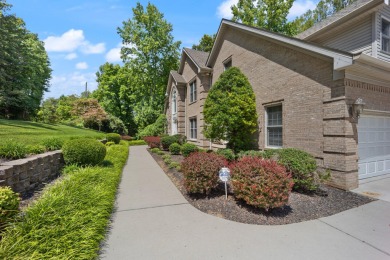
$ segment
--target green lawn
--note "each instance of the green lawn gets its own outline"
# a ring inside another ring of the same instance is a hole
[[[64,125],[56,124],[48,124],[25,121],[10,120],[6,120],[0,119],[0,140],[4,140],[11,139],[22,143],[26,145],[33,145],[42,144],[43,140],[54,137],[58,137],[62,139],[68,139],[72,137],[79,136],[86,136],[98,138],[104,138],[105,134],[101,132],[73,127]]]

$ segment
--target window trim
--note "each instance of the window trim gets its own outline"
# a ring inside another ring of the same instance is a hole
[[[232,56],[229,57],[222,62],[224,67],[224,71],[225,71],[229,68],[233,66],[232,61]],[[230,62],[230,66],[228,67],[227,68],[227,64],[229,64]]]
[[[176,88],[173,88],[171,97],[172,107],[172,113],[173,115],[177,113],[177,92]]]
[[[194,80],[193,81],[189,83],[189,87],[190,91],[189,90],[190,97],[189,95],[190,104],[196,102],[197,100],[197,81],[196,79]],[[194,85],[194,89],[193,87]]]
[[[382,16],[380,19],[381,19],[380,36],[380,51],[385,53],[390,54],[390,19],[387,18]],[[389,35],[383,34],[383,21],[385,21],[389,26]],[[387,39],[389,42],[389,50],[387,51],[383,49],[383,38]]]
[[[197,117],[193,117],[189,118],[189,140],[197,140],[198,134],[197,129],[198,131]],[[193,134],[193,130],[195,130],[195,139],[192,134]],[[195,122],[195,128],[193,128],[192,122]]]
[[[265,140],[264,147],[270,149],[279,149],[283,148],[283,132],[284,134],[283,127],[283,103],[272,103],[272,104],[264,106],[265,117]],[[278,107],[276,106],[280,106],[282,111],[281,110],[282,116],[282,124],[279,126],[271,126],[274,127],[280,127],[282,131],[282,146],[268,145],[269,138],[268,137],[268,108],[274,107]]]

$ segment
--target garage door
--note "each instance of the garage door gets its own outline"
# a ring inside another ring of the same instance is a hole
[[[373,116],[363,115],[359,118],[358,125],[358,141],[359,163],[359,179],[362,179],[390,173],[390,116]]]

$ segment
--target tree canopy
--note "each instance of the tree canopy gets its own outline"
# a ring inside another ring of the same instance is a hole
[[[131,73],[131,94],[134,98],[134,118],[137,126],[141,129],[155,122],[159,114],[163,112],[166,84],[167,79],[171,70],[177,70],[180,54],[179,50],[181,41],[174,41],[172,34],[172,25],[165,20],[163,14],[152,4],[149,2],[145,9],[139,2],[136,7],[132,9],[133,13],[132,18],[124,22],[122,27],[118,28],[118,32],[122,39],[123,46],[121,52],[125,66]]]
[[[37,35],[30,32],[22,19],[8,13],[11,7],[5,0],[0,0],[0,96],[0,117],[11,118],[22,118],[27,119],[35,114],[40,105],[44,92],[48,90],[51,73],[49,58],[44,48],[44,44],[38,39]]]
[[[252,141],[252,135],[257,129],[257,118],[255,96],[252,87],[244,74],[236,67],[231,67],[224,72],[210,90],[206,99],[204,109],[204,114],[205,128],[204,133],[206,137],[215,140],[224,140],[228,141],[227,147],[236,151],[250,148]]]
[[[205,34],[200,40],[199,44],[194,44],[192,47],[192,49],[201,51],[206,52],[211,52],[216,36],[216,34],[211,35]]]
[[[231,7],[233,15],[232,21],[241,22],[248,25],[257,27],[268,30],[273,32],[282,33],[288,35],[292,35],[294,32],[292,25],[287,19],[287,16],[293,4],[294,0],[239,0],[237,4]]]

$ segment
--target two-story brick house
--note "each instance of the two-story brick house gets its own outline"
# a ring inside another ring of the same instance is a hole
[[[221,22],[213,48],[210,54],[184,49],[179,71],[171,73],[167,89],[166,110],[169,120],[169,134],[182,133],[199,146],[209,147],[209,142],[202,135],[203,124],[202,109],[208,91],[227,67],[232,66],[239,67],[248,78],[255,92],[259,125],[258,134],[258,146],[260,150],[284,147],[293,147],[302,149],[314,155],[321,166],[332,170],[332,182],[335,186],[346,189],[357,188],[359,179],[381,175],[390,174],[390,8],[387,1],[379,0],[360,0],[340,12],[318,24],[294,38],[226,20]],[[195,91],[197,95],[196,101],[191,94]]]

